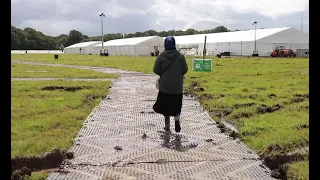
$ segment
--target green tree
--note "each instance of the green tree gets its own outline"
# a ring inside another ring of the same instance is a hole
[[[64,49],[64,45],[62,44],[60,44],[58,48],[60,49],[58,50],[63,50]]]
[[[59,48],[55,38],[51,36],[47,36],[45,39],[45,49],[52,49],[54,50]]]
[[[65,48],[67,46],[68,36],[69,35],[63,34],[60,35],[56,37],[55,37],[57,45],[60,46],[62,44]]]
[[[24,30],[26,33],[28,38],[29,44],[30,45],[28,45],[30,49],[39,50],[48,48],[47,47],[48,41],[46,40],[47,38],[47,36],[40,32],[35,30],[36,29],[30,28],[25,28]]]
[[[185,31],[179,30],[177,31],[175,31],[175,36],[180,36],[185,35]]]
[[[163,37],[167,37],[168,36],[168,32],[164,31],[162,31],[158,33],[158,36]]]
[[[216,27],[214,30],[213,28],[213,33],[224,32],[229,32],[229,30],[225,27],[223,26],[220,26]]]
[[[148,36],[157,36],[158,34],[158,32],[154,30],[148,30],[145,32],[147,35]]]
[[[80,43],[83,39],[84,41],[84,37],[82,33],[76,30],[71,30],[69,33],[66,45],[68,46],[78,43]]]
[[[126,38],[133,38],[134,36],[134,34],[130,33],[126,35]]]
[[[11,27],[11,49],[14,50],[19,49],[20,47],[20,40],[18,35],[17,32],[18,29],[12,26]]]
[[[167,31],[167,36],[176,36],[176,31],[174,30],[171,30]]]
[[[142,37],[142,33],[140,32],[136,32],[135,34],[134,32],[134,37]]]
[[[76,30],[71,30],[68,35],[64,34],[54,37],[45,35],[43,33],[31,28],[26,28],[22,30],[11,25],[11,49],[24,50],[28,50],[32,49],[36,50],[45,49],[49,50],[60,49],[80,42],[95,41],[101,41],[101,36],[95,36],[91,37],[84,35],[80,32]],[[192,29],[188,29],[184,31],[180,30],[174,30],[162,31],[158,32],[154,30],[148,30],[144,32],[138,32],[125,34],[125,38],[141,37],[146,36],[153,36],[157,35],[162,37],[171,36],[191,35],[196,34],[212,33],[225,32],[230,32],[227,28],[223,26],[219,26],[215,28],[199,31]],[[124,38],[122,33],[109,33],[104,35],[104,41]]]
[[[14,27],[10,30],[18,36],[19,43],[19,47],[16,47],[17,50],[23,50],[28,48],[28,39],[27,34],[22,30]]]
[[[185,35],[193,35],[197,33],[198,32],[194,29],[188,29],[185,31]]]

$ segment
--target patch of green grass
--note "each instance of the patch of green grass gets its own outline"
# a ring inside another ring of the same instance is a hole
[[[309,178],[309,161],[307,160],[308,161],[303,161],[289,164],[288,167],[288,175],[287,175],[289,180],[291,179],[294,180],[308,180]]]
[[[50,78],[117,78],[118,76],[114,74],[110,74],[98,72],[92,70],[82,69],[78,69],[66,67],[57,67],[38,65],[21,64],[17,63],[12,63],[11,66],[11,77],[14,78],[37,78],[41,77]]]
[[[59,55],[59,60],[54,60],[53,54],[28,54],[24,55],[16,54],[12,54],[11,57],[12,60],[24,60],[38,62],[57,64],[62,64],[81,65],[85,65],[101,67],[107,67],[124,69],[129,70],[138,71],[146,73],[153,73],[153,65],[155,61],[155,57],[143,57],[121,56],[112,56],[104,57],[106,56],[101,57],[97,55],[73,55],[65,54]]]
[[[309,90],[308,59],[292,58],[281,59],[263,58],[230,58],[226,59],[213,59],[213,71],[209,73],[189,72],[186,77],[185,90],[189,91],[195,88],[190,86],[198,82],[197,86],[205,88],[203,92],[192,92],[198,95],[205,94],[213,95],[213,98],[208,98],[201,101],[209,111],[228,112],[226,119],[229,123],[233,124],[239,131],[240,137],[246,145],[254,150],[263,156],[274,155],[268,149],[273,145],[279,145],[278,153],[289,152],[293,151],[309,144],[309,105],[308,100]],[[297,165],[296,168],[302,168],[300,171],[296,171],[295,176],[308,177],[308,171],[303,169],[307,167]],[[275,111],[264,112],[274,107]],[[306,124],[307,128],[300,128],[304,126]],[[191,67],[189,58],[189,67]]]
[[[72,144],[75,137],[81,127],[83,122],[87,117],[95,106],[99,104],[101,100],[107,95],[111,81],[96,81],[92,82],[84,81],[66,81],[60,80],[58,81],[33,81],[11,82],[11,158],[22,156],[40,155],[46,152],[50,152],[57,148],[69,148]],[[73,92],[68,92],[64,90],[40,90],[43,88],[49,86],[78,87],[82,87],[83,89]]]
[[[309,115],[309,111],[307,108],[303,108],[308,105],[307,101],[295,104],[291,104],[287,106],[283,109],[275,112],[261,115],[257,114],[253,117],[240,119],[243,123],[239,130],[241,133],[245,134],[243,137],[244,142],[250,147],[263,153],[266,151],[271,144],[278,144],[283,150],[288,152],[300,147],[308,146],[309,138],[309,128],[300,128],[301,125],[309,125],[308,117]]]
[[[38,172],[32,172],[31,176],[28,176],[24,178],[27,180],[46,180],[46,179],[48,176],[48,172],[42,171]]]
[[[202,73],[190,71],[187,75],[186,87],[189,87],[193,81],[199,82],[199,86],[204,87],[204,92],[194,92],[197,94],[201,94],[205,93],[218,96],[220,98],[206,99],[201,101],[207,108],[222,111],[227,108],[231,109],[231,113],[226,118],[231,122],[237,122],[236,125],[240,132],[253,131],[258,132],[253,136],[242,136],[250,147],[258,151],[265,149],[270,145],[276,143],[284,147],[289,147],[291,143],[299,145],[305,143],[305,138],[308,138],[308,129],[304,130],[303,138],[291,139],[302,132],[295,127],[296,125],[308,123],[308,115],[309,111],[308,104],[308,98],[301,98],[296,95],[308,95],[309,81],[308,82],[309,75],[302,72],[308,72],[308,59],[301,59],[297,58],[293,59],[249,58],[229,58],[220,60],[214,59],[214,64],[220,64],[220,66],[214,66],[212,72],[208,73]],[[271,113],[264,113],[260,112],[263,105],[271,107],[278,104],[284,108]],[[237,105],[245,105],[245,104],[255,103],[251,106],[237,107]],[[260,130],[257,126],[261,126]],[[192,79],[189,77],[196,77]],[[298,102],[303,101],[303,103]]]
[[[202,98],[201,103],[210,111],[215,111],[227,113],[226,120],[235,126],[239,131],[241,139],[251,148],[263,155],[268,155],[268,147],[277,144],[282,148],[278,151],[290,152],[302,146],[307,146],[309,142],[308,127],[304,128],[298,128],[302,125],[308,125],[309,119],[309,105],[308,101],[309,89],[309,59],[305,58],[266,58],[258,57],[242,58],[238,57],[226,58],[213,58],[213,72],[192,72],[192,57],[187,57],[187,61],[189,68],[184,84],[186,92],[194,93],[198,97],[203,94],[209,94],[213,98]],[[152,73],[155,57],[144,57],[112,56],[106,57],[83,55],[61,55],[62,60],[53,60],[53,55],[12,55],[12,59],[22,59],[27,61],[31,61],[47,63],[54,63],[111,67],[143,72],[148,73]],[[189,87],[193,85],[204,88],[203,92],[199,91],[195,91],[195,87]],[[214,116],[213,119],[217,120],[220,117]],[[252,104],[246,107],[245,104]],[[295,166],[297,169],[301,166]]]

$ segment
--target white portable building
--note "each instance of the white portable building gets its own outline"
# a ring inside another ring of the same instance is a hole
[[[104,43],[104,48],[108,49],[108,51],[109,55],[120,56],[151,56],[151,53],[155,53],[157,51],[162,52],[164,49],[164,40],[162,37],[156,36],[150,36],[146,37],[141,37],[129,38],[112,40],[105,42]],[[97,45],[95,45],[95,53],[93,54],[99,54],[101,49],[102,49],[102,44],[100,43]]]
[[[85,42],[74,44],[70,46],[64,48],[64,53],[67,54],[92,54],[94,53],[94,49],[95,45],[100,44],[101,44],[101,41],[87,41],[89,42]],[[81,52],[80,50],[81,47]]]
[[[206,34],[202,34],[181,36],[175,36],[177,47],[180,51],[186,55],[202,55],[204,46],[204,42],[205,36],[207,36],[206,43],[207,55],[215,55],[219,53],[227,53],[231,55],[242,56],[250,56],[253,54],[255,43],[256,41],[256,48],[258,52],[259,56],[270,56],[273,50],[277,46],[283,46],[286,48],[292,49],[295,53],[299,49],[309,49],[309,34],[300,31],[294,28],[286,27],[284,28],[276,28],[262,29],[242,31],[228,32]]]

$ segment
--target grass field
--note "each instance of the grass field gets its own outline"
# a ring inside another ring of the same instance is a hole
[[[285,163],[288,174],[292,179],[308,179],[308,153],[303,155],[298,154],[288,155],[296,150],[309,145],[309,65],[309,60],[305,58],[296,58],[292,59],[288,58],[279,59],[255,57],[257,58],[213,58],[213,71],[209,73],[192,72],[191,58],[187,57],[189,71],[186,76],[185,87],[185,92],[194,94],[207,109],[215,121],[220,121],[222,118],[236,127],[239,131],[237,136],[244,141],[246,145],[255,150],[259,155],[272,162]],[[138,71],[148,73],[152,73],[155,57],[106,57],[83,55],[61,55],[61,60],[53,60],[53,55],[12,55],[12,59],[40,62],[111,67]]]
[[[10,59],[17,60],[26,60],[38,62],[42,62],[56,64],[62,64],[83,65],[87,65],[94,66],[119,68],[129,70],[138,71],[146,73],[152,73],[152,67],[154,63],[154,58],[146,57],[120,57],[114,56],[102,57],[95,55],[59,55],[59,60],[54,60],[53,55],[46,54],[44,55],[38,54],[40,55],[28,54],[24,55],[16,54],[12,54]]]
[[[83,122],[93,109],[106,95],[109,89],[110,81],[97,81],[93,82],[81,81],[61,81],[34,81],[12,82],[11,91],[11,109],[12,113],[11,124],[11,158],[30,156],[38,156],[46,152],[50,152],[57,148],[61,149],[68,148],[72,145],[74,138],[80,129]],[[41,179],[46,173],[36,173],[31,179]]]
[[[34,65],[22,64],[16,63],[12,63],[11,66],[11,77],[14,78],[40,78],[38,77],[45,78],[75,78],[73,77],[82,78],[117,78],[118,76],[114,74],[107,74],[85,69],[78,69],[66,67],[54,67],[50,66]]]
[[[79,130],[83,122],[92,110],[94,106],[96,106],[107,93],[109,88],[110,82],[100,81],[94,82],[80,81],[82,82],[66,81],[22,81],[18,82],[12,82],[11,97],[12,116],[11,127],[11,146],[12,144],[11,157],[13,158],[17,156],[38,155],[45,152],[50,152],[55,148],[67,148],[71,145],[76,134]],[[72,87],[79,87],[79,90],[73,91]],[[54,87],[63,87],[59,89],[54,89]]]

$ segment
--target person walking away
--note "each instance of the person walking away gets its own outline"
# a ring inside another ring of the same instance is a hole
[[[165,124],[164,131],[170,131],[170,116],[174,116],[175,124],[175,130],[177,133],[181,131],[180,122],[180,117],[182,105],[183,93],[183,80],[184,76],[188,71],[188,67],[184,56],[176,49],[176,45],[175,40],[172,36],[167,36],[164,43],[165,50],[157,58],[155,62],[153,70],[155,74],[160,75],[159,84],[159,90],[156,103],[154,104],[153,109],[158,113],[162,114],[165,118]]]

